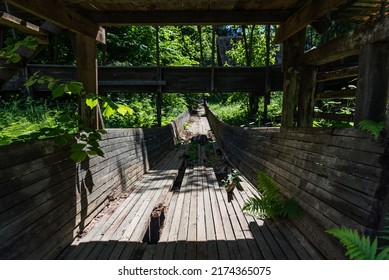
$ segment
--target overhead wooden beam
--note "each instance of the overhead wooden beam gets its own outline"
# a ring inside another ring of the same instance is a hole
[[[129,12],[125,11],[121,12],[89,12],[84,15],[93,21],[105,26],[116,25],[207,25],[230,24],[279,24],[285,21],[295,10],[265,10],[259,11],[245,10],[231,11],[217,10],[215,11],[158,11],[136,12]]]
[[[0,25],[4,25],[14,29],[16,29],[24,33],[35,36],[37,37],[40,44],[48,44],[48,37],[47,32],[42,29],[38,26],[34,24],[28,22],[14,16],[10,14],[0,11]]]
[[[305,28],[306,26],[320,18],[326,14],[340,5],[347,3],[347,0],[318,0],[314,1],[310,0],[308,3],[301,8],[289,18],[287,20],[278,30],[275,39],[275,43],[281,43]]]
[[[8,0],[9,3],[36,16],[40,17],[49,21],[59,26],[69,29],[75,33],[84,35],[89,37],[97,41],[97,42],[105,44],[106,39],[105,36],[105,31],[102,27],[76,12],[67,7],[64,3],[64,1],[54,0],[47,1],[45,0],[36,0],[32,1],[26,0]]]
[[[337,38],[322,46],[316,49],[311,50],[304,55],[303,63],[309,65],[321,65],[341,59],[345,57],[359,54],[360,48],[364,45],[373,43],[389,41],[389,16],[368,22],[367,22],[359,28],[342,37]]]

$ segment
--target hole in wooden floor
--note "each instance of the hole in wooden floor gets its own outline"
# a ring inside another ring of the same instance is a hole
[[[159,204],[154,208],[150,217],[149,224],[148,228],[143,239],[144,244],[145,243],[152,244],[157,244],[159,240],[163,227],[165,220],[165,218],[166,206]]]
[[[182,163],[177,176],[171,189],[171,191],[179,191],[182,185],[183,180],[187,166],[187,161],[185,157]]]

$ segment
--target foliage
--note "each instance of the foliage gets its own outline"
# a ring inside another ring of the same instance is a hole
[[[104,118],[104,121],[107,127],[114,128],[142,127],[144,128],[157,126],[155,95],[153,94],[116,94],[109,97],[114,101],[119,102],[124,105],[130,106],[134,113],[123,116],[116,114],[109,118]],[[162,121],[162,125],[167,125],[187,108],[185,100],[181,94],[176,94],[170,93],[168,94],[163,94]]]
[[[231,43],[234,47],[229,51],[226,52],[236,64],[238,66],[247,66],[248,64],[252,66],[262,66],[266,65],[266,29],[264,25],[258,26],[253,25],[243,29],[237,28],[239,33],[245,32],[246,34],[248,48],[247,50],[249,57],[249,61],[247,60],[246,53],[246,46],[244,40],[232,40]],[[269,58],[270,65],[274,64],[277,51],[279,50],[279,46],[271,45],[270,50],[270,54]],[[272,25],[271,30],[271,44],[272,44],[272,40],[276,31]],[[251,34],[253,35],[251,38]]]
[[[210,103],[208,104],[210,108],[220,120],[230,125],[237,125],[235,126],[241,125],[247,123],[247,104],[242,102],[236,102],[230,103],[226,102],[228,103],[220,103],[222,104],[214,103]]]
[[[236,187],[241,190],[243,190],[242,189],[239,182],[240,182],[239,179],[240,173],[235,170],[227,174],[227,177],[221,181],[222,185],[222,186],[226,188],[227,192],[231,192]]]
[[[326,231],[330,234],[339,239],[341,243],[345,246],[346,250],[346,256],[351,259],[360,260],[389,260],[389,246],[386,246],[379,251],[378,245],[378,241],[376,237],[372,243],[369,236],[360,236],[357,231],[343,227],[339,229],[333,229]]]
[[[72,81],[61,83],[55,78],[48,76],[41,76],[38,72],[31,76],[24,86],[31,86],[36,83],[43,84],[48,84],[48,88],[52,91],[51,93],[53,98],[58,98],[64,96],[65,94],[77,96],[81,100],[85,100],[87,106],[88,106],[92,109],[96,107],[101,100],[102,106],[104,108],[103,115],[108,118],[117,113],[124,115],[133,113],[133,110],[125,105],[121,104],[117,104],[107,97],[85,92],[82,83],[76,81]],[[103,156],[103,151],[100,149],[98,140],[101,140],[101,135],[107,133],[103,130],[97,130],[86,127],[81,124],[79,127],[81,129],[80,133],[75,135],[77,143],[71,145],[71,158],[76,162],[80,162],[86,159],[87,157],[96,155]],[[32,134],[35,137],[58,135],[61,143],[65,145],[72,141],[72,138],[67,131],[56,128],[51,128],[48,133],[47,129],[43,129],[43,136],[41,130]]]
[[[362,130],[366,131],[373,135],[375,141],[377,141],[385,127],[385,123],[384,121],[380,122],[376,122],[369,120],[362,120],[358,125],[358,127]]]
[[[151,26],[130,26],[126,27],[107,27],[107,44],[106,65],[125,66],[151,66],[156,65],[156,51],[155,32],[155,28]],[[98,54],[102,61],[102,51]]]
[[[290,198],[286,198],[282,196],[278,187],[275,181],[265,173],[261,172],[258,176],[258,184],[257,189],[261,192],[261,196],[253,195],[255,196],[247,200],[243,207],[243,211],[251,215],[263,218],[290,217],[298,217],[302,215],[302,211],[299,205],[294,199]]]
[[[26,141],[30,139],[40,139],[53,136],[54,130],[61,130],[61,134],[66,133],[73,133],[77,132],[77,122],[74,117],[77,110],[76,102],[71,99],[58,102],[53,100],[41,99],[33,99],[30,97],[25,97],[17,95],[6,100],[1,100],[0,105],[0,145],[7,145],[17,141]]]
[[[6,63],[16,63],[20,62],[22,58],[17,52],[22,46],[26,47],[30,49],[34,49],[38,46],[38,42],[36,38],[29,36],[28,36],[22,40],[19,40],[11,38],[7,38],[4,42],[6,46],[0,51],[0,59],[5,60]]]

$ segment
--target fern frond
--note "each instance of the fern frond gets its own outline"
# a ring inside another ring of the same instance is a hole
[[[376,257],[376,260],[389,260],[389,247],[384,248]]]
[[[248,214],[254,216],[262,218],[265,218],[266,216],[266,206],[264,202],[261,197],[254,195],[254,197],[248,199],[245,203],[243,207],[243,211]]]
[[[358,127],[362,130],[366,131],[372,134],[374,138],[375,141],[377,141],[381,133],[385,127],[385,122],[377,122],[379,123],[369,120],[362,120],[358,125]]]
[[[333,229],[326,231],[330,234],[339,239],[341,243],[345,246],[346,250],[346,254],[350,259],[361,260],[369,260],[376,259],[377,249],[377,239],[374,240],[372,244],[371,244],[369,236],[364,236],[360,237],[357,231],[342,227],[343,228],[337,229]]]

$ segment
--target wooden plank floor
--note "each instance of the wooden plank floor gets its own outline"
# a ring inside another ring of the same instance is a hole
[[[61,257],[65,259],[218,259],[322,259],[320,255],[287,220],[263,221],[244,214],[241,210],[245,200],[257,191],[246,182],[242,181],[243,191],[234,190],[234,199],[228,203],[226,191],[220,187],[212,168],[201,166],[191,167],[186,169],[181,188],[176,191],[169,191],[176,174],[178,160],[177,156],[163,166],[164,168],[154,170],[145,176],[139,183],[129,197],[117,208],[115,212],[102,218],[87,235],[73,244]],[[159,242],[155,244],[149,244],[142,241],[148,225],[150,215],[154,207],[160,203],[164,204],[167,208],[164,224]]]

